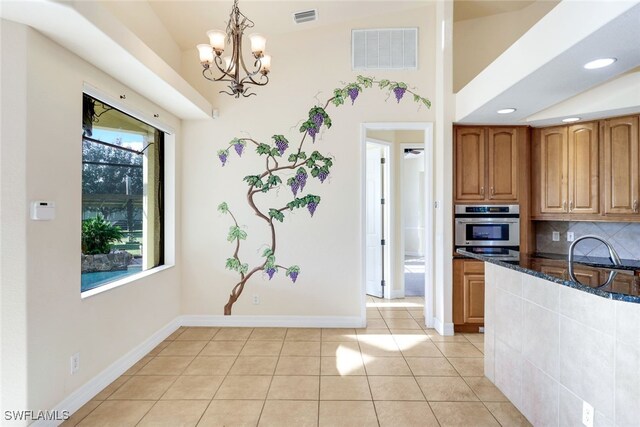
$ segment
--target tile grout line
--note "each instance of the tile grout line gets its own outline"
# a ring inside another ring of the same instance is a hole
[[[222,385],[226,376],[227,375],[225,375],[220,383],[220,384],[209,401],[204,410],[196,422],[195,426],[197,426],[202,420],[205,414],[211,405],[213,401],[215,396]],[[212,337],[209,341],[209,342],[213,342],[214,339],[216,335],[218,335],[222,329],[223,328],[218,328],[218,330]],[[188,370],[188,368],[193,362],[193,360],[187,367]],[[231,366],[236,363],[234,359],[234,363]],[[237,358],[239,356],[236,356],[236,360]],[[229,370],[229,372],[231,368],[230,366]],[[195,362],[195,357],[194,360]],[[227,373],[228,375],[228,370]]]
[[[142,421],[156,405],[168,390],[177,380],[180,376],[180,374],[179,373],[176,377],[167,388],[160,396],[157,400],[156,398],[155,401],[151,406],[138,421],[135,425],[138,426]],[[179,334],[178,335],[176,338],[183,334],[186,330],[186,329]],[[154,357],[155,360],[156,356],[157,358],[159,354]],[[175,341],[175,337],[173,341],[174,343]],[[112,393],[109,397],[114,394]],[[136,373],[140,371],[139,369]],[[168,347],[168,345],[164,347]],[[132,399],[128,399],[126,400],[130,400]],[[183,369],[186,369],[186,365],[185,368]]]
[[[377,410],[374,399],[373,394],[369,380],[369,377],[367,369],[366,363],[362,354],[362,348],[360,345],[360,339],[356,330],[356,338],[360,355],[363,365],[363,369],[365,373],[365,376],[370,394],[371,398],[371,403],[373,407],[376,418],[377,423],[379,427],[380,427],[380,421],[378,415]]]
[[[83,421],[85,419],[92,413],[100,406],[105,402],[120,389],[133,378],[138,371],[139,373],[142,368],[138,370],[132,375],[125,382],[121,384],[100,403],[102,404],[99,405],[91,411],[78,423],[76,425]],[[137,426],[141,421],[157,403],[160,399],[156,399],[154,403],[145,413],[136,424]],[[186,329],[176,336],[176,338],[184,333]],[[161,350],[160,350],[157,355],[154,355],[153,359],[155,359],[159,354]],[[179,328],[170,335],[172,335],[179,330],[181,329]],[[169,387],[177,380],[177,375],[176,378]],[[132,399],[122,399],[126,401],[131,400]],[[119,399],[113,399],[112,401],[121,400]],[[175,337],[174,339],[169,341],[175,342]],[[155,399],[149,399],[149,401],[153,401]],[[166,348],[169,344],[166,346],[162,349]],[[149,363],[151,362],[149,361],[145,366]],[[123,376],[122,374],[119,378]],[[142,357],[146,357],[146,354],[145,356]]]
[[[251,328],[251,331],[245,340],[242,346],[235,357],[234,361],[229,368],[227,372],[224,376],[219,386],[205,409],[202,414],[196,425],[197,426],[202,420],[207,411],[215,399],[215,397],[218,393],[227,378],[233,367],[237,361],[242,350],[245,346],[248,341],[249,337],[253,332],[255,328]],[[212,338],[209,342],[214,342],[215,336],[224,328],[219,328],[218,332]],[[236,341],[235,339],[230,341]]]
[[[272,373],[268,388],[264,398],[263,404],[259,415],[257,425],[259,425],[262,416],[265,408],[268,397],[278,364],[280,360],[281,355],[284,344],[289,328],[285,328],[285,332],[280,348],[274,369]],[[247,342],[250,340],[248,338]],[[255,327],[254,330],[255,332]]]

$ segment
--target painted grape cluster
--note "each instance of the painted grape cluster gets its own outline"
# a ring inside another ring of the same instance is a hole
[[[277,149],[280,156],[282,156],[289,146],[288,141],[281,135],[274,135],[273,138]]]
[[[359,89],[357,86],[353,86],[348,89],[348,94],[351,100],[352,104],[353,105],[355,101],[359,94]]]
[[[317,207],[317,203],[316,203],[312,201],[307,204],[307,208],[311,216],[312,218]]]
[[[407,89],[400,86],[396,86],[393,90],[395,96],[398,103],[400,102],[400,101],[403,97]]]
[[[230,229],[227,240],[236,246],[233,255],[226,260],[226,268],[237,273],[240,279],[234,286],[224,307],[224,315],[230,315],[234,304],[242,293],[246,284],[255,273],[261,272],[271,281],[279,271],[285,270],[285,275],[294,283],[299,279],[300,269],[297,265],[286,267],[277,263],[275,251],[276,245],[276,224],[285,222],[285,216],[305,207],[311,217],[314,217],[321,201],[321,196],[304,192],[309,185],[308,177],[317,178],[322,185],[328,178],[334,163],[334,158],[314,150],[310,153],[304,150],[308,135],[314,144],[323,127],[330,130],[332,122],[326,110],[329,106],[338,107],[344,104],[346,99],[351,100],[352,106],[363,91],[376,86],[387,93],[387,100],[393,93],[398,104],[407,92],[412,93],[414,101],[429,108],[431,104],[429,100],[413,92],[405,83],[386,80],[376,80],[370,77],[358,76],[357,80],[333,91],[333,95],[325,104],[312,107],[298,130],[302,135],[299,145],[292,147],[284,135],[276,134],[271,137],[273,143],[262,143],[250,138],[232,138],[228,147],[217,152],[218,158],[223,167],[228,163],[231,146],[239,158],[243,155],[247,146],[255,146],[255,152],[266,160],[266,170],[242,178],[248,185],[247,202],[254,214],[265,221],[271,232],[271,239],[262,253],[263,260],[250,269],[249,265],[241,261],[240,251],[242,244],[248,237],[225,201],[218,206],[220,213],[230,215],[234,224]],[[253,199],[259,195],[277,190],[286,184],[290,189],[294,198],[283,206],[270,208],[266,211],[261,210]]]
[[[321,182],[321,183],[325,183],[324,182],[329,175],[329,172],[323,169],[324,170],[320,170],[319,174],[318,172],[318,177]]]
[[[270,266],[266,268],[266,272],[269,278],[269,280],[271,280],[276,272],[276,268],[274,266]]]
[[[243,152],[245,145],[243,142],[238,141],[233,145],[235,150],[239,157],[240,156],[241,156]]]
[[[221,163],[223,167],[226,163],[228,159],[228,150],[219,150],[217,154],[218,154],[219,159],[221,162]]]

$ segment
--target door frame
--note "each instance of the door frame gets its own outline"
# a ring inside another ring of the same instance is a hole
[[[404,158],[402,155],[399,160],[398,176],[400,192],[399,196],[400,198],[400,214],[399,223],[400,227],[399,246],[401,249],[403,255],[405,255],[405,220],[404,203],[406,196],[403,185],[405,183],[404,178],[405,165],[404,162]],[[405,149],[410,148],[418,148],[423,150],[423,156],[426,156],[425,150],[425,144],[423,140],[421,143],[399,143],[400,150],[400,154],[403,155]],[[405,297],[405,275],[403,270],[400,281],[400,292],[399,297]],[[425,164],[425,182],[427,172]],[[423,208],[426,210],[426,198]],[[425,241],[425,258],[426,256],[426,239]],[[425,218],[425,230],[426,228],[426,216]],[[425,281],[426,279],[426,268],[425,270]],[[425,290],[425,299],[426,297],[426,288]]]
[[[435,287],[436,267],[434,254],[435,240],[434,226],[435,216],[433,210],[436,206],[434,197],[435,153],[434,145],[433,122],[365,122],[360,125],[360,158],[361,176],[360,188],[361,198],[360,202],[361,236],[360,261],[361,267],[361,324],[366,326],[366,231],[364,221],[366,210],[365,200],[366,196],[366,136],[367,130],[422,130],[424,134],[424,149],[425,171],[424,178],[425,206],[425,303],[424,308],[425,326],[434,328],[435,308]]]
[[[366,147],[367,143],[371,143],[380,145],[384,147],[386,159],[385,162],[384,188],[386,189],[385,197],[384,220],[385,247],[383,248],[384,258],[384,279],[386,284],[382,298],[390,299],[391,297],[389,285],[395,273],[395,268],[391,260],[391,246],[395,240],[395,236],[393,232],[393,226],[395,219],[394,213],[391,207],[394,201],[392,193],[392,187],[395,183],[393,175],[393,163],[394,159],[393,148],[393,144],[386,141],[380,140],[373,138],[366,138],[366,132],[365,132],[363,172],[364,171],[363,183],[365,192],[363,200],[364,213],[363,220],[363,238],[365,243],[364,250],[364,273],[365,295],[366,293],[366,200]]]

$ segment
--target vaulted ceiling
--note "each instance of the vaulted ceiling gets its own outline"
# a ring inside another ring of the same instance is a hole
[[[454,22],[459,21],[484,17],[497,14],[521,10],[534,3],[537,0],[454,0]]]
[[[327,26],[341,22],[356,20],[361,18],[423,7],[430,1],[330,1],[326,0],[306,1],[242,1],[238,3],[241,12],[255,21],[255,32],[267,34],[287,33]],[[171,0],[169,1],[150,1],[149,4],[182,50],[193,49],[197,43],[206,43],[206,31],[213,29],[224,29],[232,7],[232,1],[211,1]],[[294,23],[293,13],[316,8],[318,15],[318,21],[299,24]]]

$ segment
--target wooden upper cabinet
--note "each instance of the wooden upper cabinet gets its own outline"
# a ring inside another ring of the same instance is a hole
[[[507,202],[517,202],[519,197],[518,188],[518,174],[519,156],[518,129],[505,127],[456,127],[455,134],[455,203],[486,201]]]
[[[488,173],[489,195],[489,200],[514,201],[518,199],[518,161],[519,161],[516,129],[500,128],[488,128]]]
[[[456,200],[463,201],[477,201],[485,199],[485,132],[484,128],[465,128],[456,128],[455,154]]]
[[[567,201],[568,195],[568,158],[567,127],[555,127],[538,130],[538,137],[535,142],[537,151],[537,160],[539,164],[534,166],[538,175],[538,191],[540,199],[539,212],[543,214],[548,214],[565,213],[568,209]]]
[[[596,122],[591,122],[568,127],[568,157],[569,161],[568,174],[568,208],[570,213],[577,214],[598,214],[600,210],[599,194],[600,190],[599,177],[599,149],[598,126]]]
[[[605,120],[604,129],[604,168],[605,172],[604,181],[604,214],[632,214],[637,213],[639,208],[638,204],[640,199],[639,180],[640,169],[638,125],[638,116]]]
[[[569,126],[561,126],[535,130],[534,143],[535,151],[533,167],[535,176],[536,195],[538,199],[538,205],[533,207],[536,215],[596,215],[600,213],[600,160],[598,122],[588,122]]]

